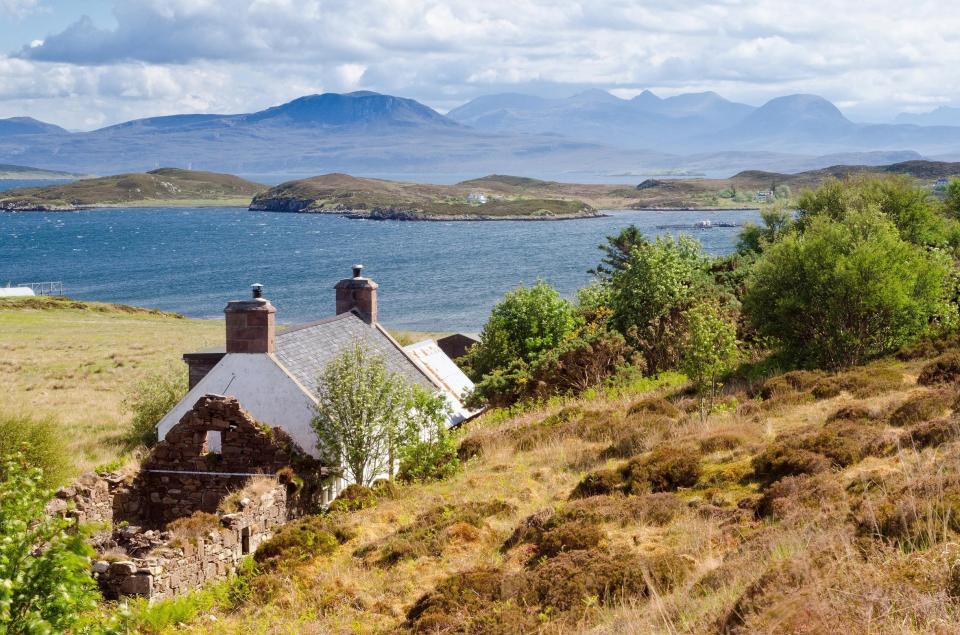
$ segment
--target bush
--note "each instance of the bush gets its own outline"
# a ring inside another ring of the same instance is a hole
[[[878,395],[900,387],[903,382],[902,374],[896,370],[888,368],[871,368],[867,369],[858,369],[823,377],[812,386],[811,393],[818,399],[826,399],[835,397],[846,391],[859,399]]]
[[[950,405],[950,396],[940,391],[927,391],[913,394],[892,412],[889,419],[890,425],[900,427],[931,420],[943,414]]]
[[[682,236],[677,240],[667,236],[658,238],[652,243],[642,239],[631,248],[622,267],[613,272],[610,280],[612,317],[610,323],[634,345],[645,359],[647,372],[652,374],[675,367],[679,360],[678,342],[685,331],[683,313],[695,300],[714,295],[711,281],[706,271],[707,261],[698,242],[690,237]]]
[[[22,454],[7,454],[0,464],[0,593],[0,630],[6,633],[56,633],[72,631],[82,613],[94,609],[98,596],[96,584],[90,574],[89,564],[92,551],[83,538],[66,519],[46,513],[45,506],[51,497],[43,485],[44,479],[41,469],[30,465]]]
[[[342,490],[334,501],[329,504],[329,512],[349,512],[356,511],[375,505],[377,497],[370,488],[356,484],[351,484]]]
[[[401,481],[410,482],[419,482],[445,479],[455,474],[460,469],[460,461],[458,457],[458,448],[455,436],[445,429],[445,424],[441,424],[433,438],[416,440],[403,446],[400,452],[400,462],[398,477]]]
[[[676,419],[680,417],[681,413],[679,409],[667,400],[659,397],[648,397],[634,403],[628,408],[628,415],[647,414],[651,414]]]
[[[575,499],[591,497],[599,495],[607,495],[621,490],[623,484],[623,480],[620,472],[613,470],[603,470],[588,474],[579,482],[570,495],[570,499]]]
[[[605,537],[604,533],[596,524],[580,520],[575,520],[570,522],[564,522],[555,527],[544,532],[539,541],[531,562],[546,558],[550,558],[567,551],[590,549],[598,546]]]
[[[254,555],[254,560],[259,564],[274,567],[284,564],[302,562],[320,556],[332,554],[343,540],[339,540],[334,534],[328,521],[321,516],[308,516],[281,526],[271,538],[259,546]],[[340,538],[349,539],[349,534],[341,534]]]
[[[483,443],[478,437],[467,437],[462,440],[457,449],[456,454],[458,459],[463,463],[483,455],[484,448]]]
[[[934,420],[915,424],[906,430],[906,437],[916,448],[935,447],[953,441],[960,438],[960,425],[955,417]]]
[[[558,394],[578,394],[589,388],[599,385],[612,376],[629,360],[631,353],[622,335],[616,332],[596,331],[566,340],[555,348],[547,352],[533,364],[531,371],[532,389],[537,397],[544,398]]]
[[[554,349],[571,335],[577,326],[577,318],[572,305],[560,296],[558,292],[544,281],[539,281],[531,287],[522,287],[507,293],[503,299],[495,305],[480,335],[480,343],[470,349],[465,364],[476,382],[494,371],[505,371],[518,361],[530,365],[548,351]]]
[[[126,397],[124,404],[128,411],[132,413],[131,427],[126,439],[127,445],[131,448],[141,444],[151,447],[157,443],[156,427],[159,422],[188,392],[188,382],[187,373],[177,366],[169,366],[136,383]]]
[[[49,488],[59,486],[67,479],[72,470],[72,461],[64,441],[64,427],[51,416],[37,419],[24,415],[0,415],[0,456],[9,456],[20,452],[28,464],[42,471],[42,486]]]
[[[757,506],[757,514],[762,517],[771,517],[780,520],[790,517],[794,517],[809,521],[813,513],[833,517],[845,515],[849,510],[846,492],[837,480],[820,476],[804,475],[788,476],[770,485],[764,492]]]
[[[830,468],[830,462],[825,456],[797,446],[795,442],[785,441],[775,441],[769,445],[759,454],[753,458],[752,463],[754,474],[758,479],[769,484],[788,476],[811,475],[826,471]]]
[[[541,607],[564,611],[581,606],[585,598],[596,598],[601,605],[615,604],[627,597],[643,595],[648,591],[643,574],[646,562],[631,551],[611,554],[597,548],[564,552],[546,561],[530,573],[531,583],[531,600],[537,602]]]
[[[960,352],[954,351],[943,355],[925,365],[922,369],[917,381],[921,385],[930,385],[948,383],[954,383],[960,380]]]
[[[702,471],[699,451],[688,447],[679,447],[664,445],[656,448],[648,454],[632,459],[620,470],[627,493],[660,492],[674,491],[681,487],[690,487],[696,483]]]
[[[827,417],[827,423],[843,421],[859,422],[868,421],[876,421],[877,415],[867,407],[860,404],[843,405]]]
[[[877,212],[855,212],[835,221],[825,217],[812,219],[803,233],[790,233],[766,250],[751,274],[743,304],[745,313],[760,334],[777,340],[786,355],[796,363],[835,368],[858,364],[872,357],[895,350],[927,332],[932,325],[953,324],[957,309],[948,302],[952,288],[949,260],[941,254],[928,251],[902,240],[893,224]]]

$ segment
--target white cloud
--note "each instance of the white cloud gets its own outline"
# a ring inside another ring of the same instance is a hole
[[[124,0],[115,6],[116,27],[110,29],[85,18],[0,60],[0,114],[22,114],[26,106],[58,123],[81,127],[94,116],[84,108],[96,108],[101,119],[112,122],[133,116],[188,111],[243,111],[277,103],[306,92],[365,88],[413,97],[444,110],[481,93],[504,90],[569,93],[594,85],[627,96],[648,87],[663,94],[712,89],[730,98],[756,103],[789,92],[815,92],[844,105],[851,115],[877,119],[920,104],[960,103],[960,39],[960,15],[937,1],[897,2],[890,0],[812,0],[803,4],[773,0],[692,0],[683,4],[665,0],[364,0]],[[0,0],[0,9],[21,11],[36,6],[36,0]],[[71,108],[63,108],[63,96],[69,96]]]
[[[22,17],[35,10],[39,4],[39,0],[0,0],[0,14],[6,13],[8,15],[16,17]]]

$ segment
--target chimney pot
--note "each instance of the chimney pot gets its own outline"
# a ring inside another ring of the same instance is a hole
[[[263,285],[259,283],[255,283],[251,285],[252,293],[252,297],[256,299],[258,298],[262,298]]]
[[[353,273],[353,277],[356,278],[360,278],[362,273],[363,265],[361,264],[356,264],[352,267]]]

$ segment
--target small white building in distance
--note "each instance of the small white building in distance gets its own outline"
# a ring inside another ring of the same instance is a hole
[[[756,202],[771,202],[774,198],[774,192],[769,190],[763,191],[756,191]]]
[[[15,287],[7,286],[5,287],[0,287],[0,298],[9,297],[26,297],[33,296],[36,294],[31,287]]]
[[[488,202],[488,198],[487,195],[481,192],[471,192],[467,197],[468,203],[475,204],[484,204]]]

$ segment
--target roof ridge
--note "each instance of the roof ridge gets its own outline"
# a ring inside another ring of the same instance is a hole
[[[276,334],[278,338],[284,335],[317,326],[334,322],[352,317],[362,320],[362,317],[357,313],[355,309],[346,312],[318,320],[312,322],[294,325]]]

